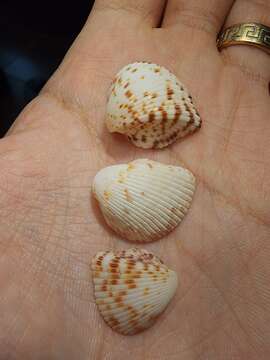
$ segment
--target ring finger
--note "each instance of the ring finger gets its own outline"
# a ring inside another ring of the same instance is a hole
[[[222,49],[222,55],[224,59],[233,64],[240,65],[243,69],[247,69],[248,72],[261,77],[268,79],[270,75],[270,63],[269,56],[264,51],[253,46],[239,46],[232,46]],[[237,0],[233,6],[226,21],[224,28],[225,29],[235,24],[244,23],[260,23],[267,26],[270,26],[270,5],[269,0],[263,0],[259,1],[253,0]],[[249,31],[250,34],[255,36],[255,32],[251,27],[247,27],[245,31]]]

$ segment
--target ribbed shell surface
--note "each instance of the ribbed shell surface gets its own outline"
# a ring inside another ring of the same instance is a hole
[[[124,335],[133,335],[150,327],[154,323],[156,319],[165,309],[175,293],[177,286],[177,274],[171,270],[158,258],[151,253],[145,250],[132,248],[128,250],[115,252],[111,251],[104,252],[100,252],[92,259],[92,275],[93,279],[95,300],[100,313],[107,324],[114,330]]]
[[[195,188],[195,178],[190,171],[178,166],[167,165],[146,159],[140,159],[126,164],[114,165],[105,168],[98,172],[93,183],[93,191],[94,195],[98,201],[102,212],[107,223],[114,231],[122,237],[131,241],[147,242],[159,239],[167,234],[171,231],[182,221],[190,206]]]
[[[119,71],[114,80],[109,92],[109,97],[107,107],[107,116],[106,121],[107,127],[110,132],[116,132],[127,135],[128,137],[136,146],[144,148],[162,148],[172,143],[176,140],[183,137],[188,134],[192,133],[201,126],[201,119],[193,103],[192,98],[183,84],[168,70],[162,66],[155,64],[144,62],[137,62],[126,66]]]

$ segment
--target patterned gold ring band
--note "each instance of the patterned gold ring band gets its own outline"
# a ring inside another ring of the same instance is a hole
[[[217,46],[219,50],[221,50],[226,47],[233,45],[238,45],[238,44],[255,46],[265,51],[270,55],[270,27],[257,23],[240,23],[242,24],[237,24],[223,30],[219,35],[217,41]]]

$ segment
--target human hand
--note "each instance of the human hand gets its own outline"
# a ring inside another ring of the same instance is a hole
[[[270,294],[269,290],[270,268],[269,222],[270,200],[269,192],[270,178],[269,155],[270,124],[268,120],[270,112],[268,87],[269,77],[269,57],[260,50],[243,46],[231,47],[219,53],[216,48],[216,36],[227,16],[226,25],[253,20],[269,25],[270,8],[267,1],[223,0],[168,0],[161,28],[155,28],[160,22],[165,1],[159,0],[130,1],[126,0],[98,0],[84,28],[57,71],[40,94],[22,113],[6,137],[0,141],[0,197],[1,201],[0,220],[1,238],[0,277],[0,359],[84,359],[129,360],[257,359],[264,360],[270,358]],[[90,201],[90,188],[94,176],[99,169],[110,164],[126,162],[143,156],[171,164],[182,164],[196,175],[198,184],[192,207],[182,224],[165,239],[141,246],[152,251],[179,274],[179,286],[175,297],[166,311],[151,329],[132,337],[124,337],[114,332],[101,320],[94,302],[90,271],[90,260],[97,251],[134,246],[119,238],[107,228],[94,202]],[[114,75],[123,65],[140,60],[155,62],[172,70],[191,92],[203,120],[202,129],[188,138],[160,151],[138,149],[121,137],[111,135],[103,128],[107,91]]]

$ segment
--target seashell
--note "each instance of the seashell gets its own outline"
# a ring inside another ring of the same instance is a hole
[[[92,275],[93,279],[95,300],[100,313],[107,324],[114,330],[124,335],[132,335],[142,331],[153,325],[156,319],[165,309],[175,293],[178,280],[175,272],[167,268],[160,259],[148,251],[133,248],[128,250],[114,252],[114,251],[99,252],[92,260]]]
[[[109,91],[109,97],[107,107],[106,125],[109,131],[123,134],[128,136],[132,143],[141,148],[162,148],[172,143],[176,140],[194,132],[201,126],[201,120],[199,115],[187,90],[177,77],[164,67],[156,64],[144,62],[138,62],[128,65],[121,69],[117,74]]]
[[[107,223],[114,231],[122,237],[131,241],[149,242],[160,238],[166,235],[176,227],[184,217],[190,206],[195,188],[195,178],[190,171],[178,166],[166,165],[158,162],[145,159],[139,159],[126,164],[114,165],[105,168],[98,172],[94,179],[93,186],[93,191],[94,195],[98,201],[102,212]]]

